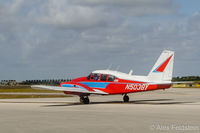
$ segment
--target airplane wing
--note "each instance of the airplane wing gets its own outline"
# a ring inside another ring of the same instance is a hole
[[[48,86],[38,85],[34,85],[32,86],[30,87],[34,89],[39,89],[54,90],[58,91],[73,92],[81,93],[94,94],[108,94],[108,93],[95,89],[92,90],[94,91],[90,91],[82,87],[81,88],[77,87],[66,87],[52,86]]]

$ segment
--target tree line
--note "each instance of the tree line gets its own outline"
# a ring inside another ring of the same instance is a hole
[[[70,79],[46,79],[44,80],[26,80],[21,83],[23,85],[58,85],[63,82],[67,82],[72,80]]]
[[[173,77],[172,81],[200,81],[200,76],[185,76],[181,77],[177,76],[179,77]]]

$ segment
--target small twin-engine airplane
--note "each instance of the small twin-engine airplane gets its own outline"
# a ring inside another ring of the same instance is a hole
[[[128,74],[117,71],[109,70],[98,70],[94,71],[86,77],[82,77],[71,80],[73,81],[68,82],[64,82],[59,85],[61,86],[48,86],[36,85],[32,86],[32,88],[39,89],[48,89],[53,90],[62,91],[66,94],[71,94],[78,95],[80,98],[80,102],[85,104],[89,104],[90,102],[89,97],[91,94],[106,95],[116,94],[120,94],[124,95],[123,97],[123,101],[125,102],[129,102],[129,96],[126,94],[131,93],[149,91],[161,89],[165,89],[170,88],[172,84],[171,80],[173,71],[174,53],[173,51],[164,50],[160,56],[150,72],[149,72],[148,76],[142,76],[132,75],[132,69]]]

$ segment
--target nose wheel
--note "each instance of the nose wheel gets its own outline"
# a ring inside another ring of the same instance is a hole
[[[89,104],[90,102],[89,98],[87,97],[89,96],[80,96],[80,103],[85,104]]]
[[[126,93],[123,98],[124,103],[125,102],[129,102],[129,97]]]

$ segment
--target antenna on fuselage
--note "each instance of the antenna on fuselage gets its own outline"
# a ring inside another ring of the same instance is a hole
[[[107,69],[107,70],[111,69],[112,65],[113,64],[110,64]]]
[[[129,75],[132,75],[133,72],[132,68],[129,73]]]

